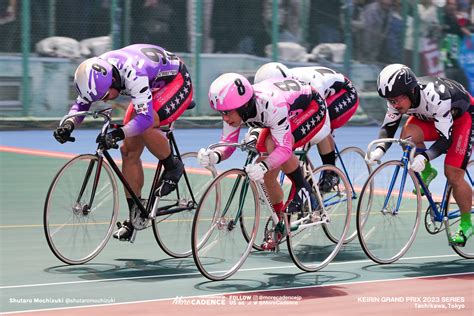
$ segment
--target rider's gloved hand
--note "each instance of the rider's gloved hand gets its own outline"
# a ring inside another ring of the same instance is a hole
[[[244,138],[244,143],[256,143],[260,133],[262,129],[260,128],[250,128],[246,134]]]
[[[370,159],[366,156],[365,161],[370,165],[374,165],[377,163],[378,163],[385,153],[385,152],[382,148],[378,147],[370,153]]]
[[[427,160],[425,156],[420,154],[415,157],[412,162],[410,168],[412,170],[415,172],[419,173],[424,170]]]
[[[201,148],[198,152],[197,159],[200,165],[204,167],[211,166],[216,164],[220,162],[220,156],[218,152],[209,149]]]
[[[264,174],[268,171],[268,167],[263,161],[256,164],[250,164],[245,167],[245,169],[250,179],[257,182],[263,182]]]
[[[54,130],[53,135],[58,142],[62,144],[63,144],[68,141],[74,141],[74,138],[71,138],[71,134],[74,129],[74,124],[73,122],[68,120],[69,121],[64,122],[62,126],[57,127],[55,131]]]
[[[100,143],[104,150],[107,150],[112,148],[116,149],[120,148],[119,147],[117,143],[125,138],[125,136],[124,132],[122,128],[118,128],[109,132],[104,136],[102,137],[101,138],[100,134],[96,140],[97,143]]]

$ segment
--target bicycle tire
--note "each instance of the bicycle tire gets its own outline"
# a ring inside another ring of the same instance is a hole
[[[454,198],[452,195],[452,186],[448,191],[446,198],[446,207],[444,213],[445,217],[448,218],[448,224],[451,229],[452,234],[454,229],[457,229],[457,225],[459,222],[459,217],[451,217],[455,214],[459,214],[459,208],[454,200]],[[468,259],[474,259],[474,245],[473,236],[472,236],[467,240],[466,245],[462,246],[458,245],[453,245],[451,246],[456,253],[462,257]],[[467,166],[465,178],[471,185],[471,189],[474,185],[474,160],[470,160]],[[474,211],[474,204],[471,204],[471,218]],[[471,203],[474,203],[474,191],[471,201]]]
[[[171,257],[178,258],[183,258],[191,256],[191,237],[192,223],[197,205],[204,191],[215,177],[217,173],[214,167],[201,167],[197,161],[197,152],[189,152],[181,155],[189,182],[190,187],[189,189],[184,174],[179,180],[177,189],[166,196],[161,198],[159,202],[159,207],[166,207],[170,206],[183,207],[189,206],[191,209],[156,217],[153,221],[153,232],[155,239],[162,250]],[[194,205],[190,190],[191,188],[196,204]]]
[[[318,201],[318,208],[310,212],[303,209],[303,213],[295,213],[290,216],[289,223],[291,232],[287,237],[287,245],[290,256],[297,267],[304,271],[313,272],[320,270],[329,264],[335,257],[343,245],[346,239],[345,237],[349,229],[352,205],[350,184],[342,171],[334,166],[330,165],[324,165],[312,170],[314,183],[320,178],[322,172],[333,172],[337,174],[340,180],[338,185],[334,189],[329,192],[320,192],[318,187],[314,185],[313,190],[316,194]],[[302,218],[306,218],[303,222]]]
[[[43,218],[44,231],[49,248],[58,259],[67,264],[74,265],[86,263],[98,255],[109,240],[116,222],[119,206],[117,185],[112,168],[103,160],[98,184],[94,198],[93,207],[88,211],[87,203],[91,198],[91,188],[97,166],[98,156],[86,154],[77,156],[69,161],[58,171],[49,188],[45,202]],[[84,192],[81,199],[77,201],[81,187]],[[86,184],[85,181],[88,168],[91,172]]]
[[[400,207],[399,211],[390,211],[383,208],[386,201],[387,191],[397,170],[399,175],[395,180],[388,203],[390,208],[396,203],[403,179],[404,165],[401,161],[392,160],[384,163],[374,170],[364,185],[359,200],[357,211],[357,225],[358,237],[363,250],[370,259],[377,263],[388,264],[396,261],[406,253],[414,241],[420,224],[421,212],[421,196],[418,189],[414,195],[413,189],[419,186],[414,171],[408,170],[406,179],[404,183]]]
[[[358,201],[360,196],[360,193],[364,184],[371,173],[371,167],[365,160],[365,152],[361,149],[355,146],[351,146],[343,149],[336,158],[336,165],[346,176],[350,181],[352,193],[352,205],[350,227],[345,239],[344,243],[348,243],[354,240],[357,236],[357,231],[356,218]],[[345,169],[341,163],[342,159]]]
[[[259,206],[258,190],[254,181],[246,181],[246,172],[240,169],[230,169],[217,176],[203,194],[194,217],[192,231],[192,252],[195,263],[202,275],[211,280],[223,280],[235,274],[245,261],[251,251],[257,232],[260,211]],[[246,227],[253,227],[249,242],[242,235],[237,223],[242,217],[239,213],[239,205],[242,205],[246,220],[253,221],[253,225],[246,224]],[[234,195],[228,193],[234,189]]]

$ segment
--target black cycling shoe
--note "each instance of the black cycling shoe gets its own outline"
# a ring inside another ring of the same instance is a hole
[[[303,187],[296,193],[292,200],[289,204],[287,210],[288,213],[296,213],[302,211],[303,211],[303,207],[307,205],[308,197],[312,208],[314,211],[317,207],[317,200],[315,196],[312,192],[310,193],[307,189]]]
[[[116,230],[113,234],[113,238],[117,239],[121,241],[130,241],[134,235],[134,229],[132,225],[129,220],[125,220],[123,223],[117,222],[118,230]]]
[[[334,187],[338,185],[340,181],[339,177],[335,172],[331,171],[323,171],[320,179],[318,183],[319,189],[321,193],[329,193]]]
[[[159,185],[155,192],[155,196],[161,197],[165,196],[175,190],[182,175],[184,171],[184,165],[182,161],[176,158],[175,159],[175,169],[164,170],[164,171],[161,177]]]

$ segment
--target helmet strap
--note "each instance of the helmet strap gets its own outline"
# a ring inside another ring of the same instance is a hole
[[[411,104],[410,108],[416,108],[419,106],[420,102],[420,90],[419,86],[416,86],[407,94],[412,104]]]
[[[123,89],[120,74],[117,68],[113,65],[112,66],[112,76],[113,78],[111,88],[113,88],[119,91],[120,91]]]
[[[237,112],[240,116],[244,122],[251,118],[255,117],[257,113],[254,96],[245,104],[245,105],[241,107],[236,109]]]

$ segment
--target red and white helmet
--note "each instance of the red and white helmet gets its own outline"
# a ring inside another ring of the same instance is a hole
[[[247,78],[237,73],[225,73],[213,81],[209,89],[209,94],[208,94],[210,106],[213,110],[220,111],[228,111],[240,108],[249,102],[253,96],[253,87]]]

